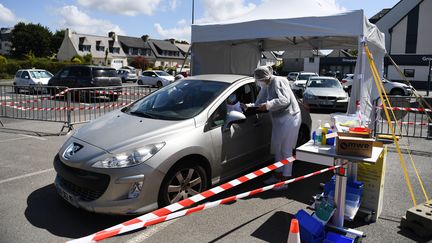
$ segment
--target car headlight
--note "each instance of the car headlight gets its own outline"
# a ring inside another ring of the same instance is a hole
[[[311,99],[309,100],[314,99],[316,98],[314,95],[307,93],[304,94],[304,99]]]
[[[121,168],[133,166],[143,163],[149,159],[164,147],[165,142],[161,142],[163,143],[152,144],[139,148],[128,153],[121,153],[116,155],[97,162],[92,165],[92,167],[101,168]]]
[[[337,100],[344,100],[348,98],[347,94],[343,95],[345,96],[341,96],[337,97]]]

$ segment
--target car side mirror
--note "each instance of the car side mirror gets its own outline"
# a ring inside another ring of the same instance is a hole
[[[245,121],[246,120],[246,116],[242,113],[237,111],[230,111],[227,115],[223,128],[223,131],[229,131],[232,124],[236,123],[240,123]]]

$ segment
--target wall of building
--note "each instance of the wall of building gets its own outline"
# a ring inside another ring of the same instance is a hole
[[[420,5],[419,14],[419,24],[418,28],[417,47],[417,54],[432,54],[432,26],[431,28],[432,20],[432,1],[428,0],[427,1],[423,1]]]
[[[402,21],[401,21],[394,27],[392,32],[391,35],[391,54],[404,54],[405,52],[406,43],[407,23],[407,17],[404,17]]]
[[[413,69],[414,71],[414,77],[408,77],[406,78],[410,81],[426,81],[428,78],[428,66],[415,66],[403,65],[398,67],[402,70],[402,72],[406,69]],[[392,65],[388,66],[388,71],[387,78],[391,80],[403,80],[396,68]]]
[[[320,58],[318,57],[312,57],[310,58],[304,58],[304,71],[307,72],[312,72],[319,73],[320,62]]]

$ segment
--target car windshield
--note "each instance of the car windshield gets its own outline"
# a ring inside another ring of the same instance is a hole
[[[170,74],[166,73],[168,72],[160,71],[155,71],[155,73],[159,76],[170,76]]]
[[[332,79],[313,79],[309,81],[308,86],[308,87],[315,88],[341,88],[341,85],[339,81]]]
[[[194,117],[207,107],[220,93],[230,85],[228,83],[212,81],[196,80],[181,80],[165,87],[145,97],[123,111],[131,115],[155,119],[168,120],[182,120]]]
[[[298,76],[297,79],[298,80],[308,80],[310,77],[315,76],[317,75],[311,74],[302,74]]]
[[[115,69],[93,69],[93,76],[96,77],[117,77],[117,74]]]
[[[30,73],[32,77],[33,78],[37,79],[44,78],[51,78],[53,76],[50,72],[46,71],[30,71]]]

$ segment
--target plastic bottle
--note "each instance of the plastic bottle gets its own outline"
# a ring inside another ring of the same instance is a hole
[[[318,126],[315,132],[315,145],[320,145],[322,140],[322,133],[321,120],[318,120]]]
[[[326,142],[327,138],[326,140],[326,136],[328,133],[328,129],[329,131],[330,127],[329,123],[325,123],[323,127],[322,128],[322,134],[321,143],[322,145],[326,145],[327,144]]]

